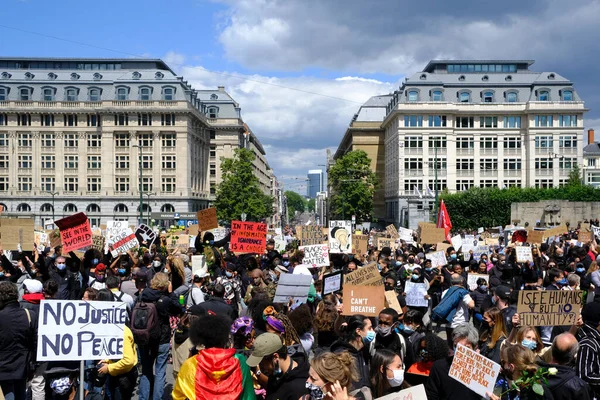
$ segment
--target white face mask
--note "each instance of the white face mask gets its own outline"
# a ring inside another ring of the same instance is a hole
[[[389,383],[391,387],[398,387],[403,384],[404,378],[404,370],[392,370],[394,377],[392,378],[387,378]]]

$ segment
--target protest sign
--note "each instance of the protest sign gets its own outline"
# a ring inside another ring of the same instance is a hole
[[[520,290],[517,307],[517,311],[520,317],[520,322],[521,326],[562,326],[566,325],[571,326],[575,324],[582,307],[583,299],[583,291],[579,290],[574,291],[556,290],[539,291],[535,290]]]
[[[352,221],[329,221],[329,243],[330,253],[337,253],[352,254],[352,240],[351,236],[352,228]]]
[[[463,243],[462,237],[459,235],[457,235],[451,238],[452,247],[454,247],[455,251],[459,251]]]
[[[463,246],[465,242],[469,242],[472,245],[474,245],[475,240],[475,236],[473,235],[465,235],[463,242]]]
[[[65,361],[88,360],[123,359],[124,326],[127,319],[127,308],[124,302],[49,300],[41,300],[38,323],[37,361]]]
[[[540,244],[543,242],[544,238],[545,231],[541,231],[533,230],[528,232],[527,237],[527,242],[531,244]]]
[[[435,223],[427,222],[419,222],[418,224],[418,228],[419,232],[422,232],[422,230],[428,227],[437,227]]]
[[[456,380],[484,398],[487,398],[486,392],[492,393],[498,376],[500,371],[500,365],[480,354],[464,346],[459,344],[456,349],[451,367],[448,376]]]
[[[286,249],[287,245],[287,241],[284,239],[275,238],[275,250],[279,252],[280,253],[284,253]]]
[[[381,237],[377,237],[377,246],[378,250],[381,250],[386,247],[390,248],[392,251],[396,250],[397,246],[397,244],[394,239]]]
[[[414,243],[413,230],[405,228],[400,227],[398,230],[399,238],[404,241],[408,243]]]
[[[312,280],[312,276],[299,274],[281,274],[280,278],[277,284],[276,292],[273,301],[275,303],[287,303],[290,298],[301,303],[306,303]]]
[[[393,224],[391,224],[386,227],[387,234],[388,233],[392,239],[396,239],[399,238],[399,234],[397,229],[396,228]]]
[[[428,307],[428,300],[424,298],[427,293],[427,285],[424,283],[417,283],[409,281],[406,281],[405,285],[406,301],[407,306],[420,307]]]
[[[255,253],[262,254],[266,248],[266,236],[267,228],[266,224],[252,222],[232,221],[230,250],[235,253]]]
[[[353,244],[352,245],[354,254],[358,255],[362,255],[367,253],[368,249],[368,245],[369,237],[368,235],[357,234],[353,234],[352,237]]]
[[[116,258],[120,254],[125,253],[129,250],[133,248],[139,247],[139,243],[136,237],[131,228],[127,227],[126,229],[122,231],[118,237],[116,236],[113,238],[118,238],[118,240],[109,246],[112,256]]]
[[[489,276],[484,274],[481,274],[469,273],[467,277],[467,285],[468,283],[469,290],[473,291],[477,289],[478,285],[476,283],[478,279],[483,278],[489,285]]]
[[[516,256],[517,262],[532,262],[533,260],[532,252],[531,247],[525,246],[516,246],[515,248],[516,252]]]
[[[380,311],[385,308],[385,302],[384,287],[347,285],[345,283],[344,288],[344,295],[342,315],[350,315],[361,314],[367,316],[378,316]]]
[[[480,234],[484,233],[485,229],[483,227],[479,227],[481,228],[478,228],[478,234]]]
[[[125,234],[125,230],[129,228],[127,221],[115,221],[111,220],[107,221],[106,234],[106,242],[110,245],[117,241],[122,239]]]
[[[193,224],[189,226],[188,225],[188,230],[187,230],[189,235],[193,236],[197,236],[199,232],[199,229],[198,224]]]
[[[140,224],[135,231],[135,235],[140,245],[144,247],[149,249],[156,239],[158,235],[150,227],[144,224]]]
[[[382,397],[379,397],[375,400],[426,400],[427,398],[426,392],[423,383],[403,390],[386,395]]]
[[[446,256],[444,251],[436,251],[438,252],[430,253],[426,254],[426,259],[427,259],[431,260],[432,266],[432,268],[440,268],[446,265],[447,265],[447,261]]]
[[[93,235],[92,238],[92,247],[102,253],[104,252],[105,243],[105,239],[103,236],[99,235]]]
[[[569,231],[569,230],[566,225],[560,225],[560,226],[544,231],[544,237],[547,238],[553,236],[558,236],[563,234]]]
[[[209,231],[213,234],[214,238],[214,241],[218,241],[222,240],[226,237],[228,233],[227,228],[221,227],[217,228],[215,228]]]
[[[436,250],[441,251],[447,252],[446,251],[447,249],[451,247],[452,247],[452,245],[447,243],[437,243],[436,246]]]
[[[591,225],[592,231],[595,237],[600,237],[600,227],[592,226]]]
[[[192,265],[192,272],[193,276],[197,272],[207,271],[206,261],[204,255],[192,255],[191,259]]]
[[[442,242],[446,239],[445,228],[439,228],[435,227],[425,226],[421,231],[420,237],[421,239],[421,244],[436,244]]]
[[[499,241],[498,238],[486,238],[484,242],[486,246],[497,246],[499,245]]]
[[[322,295],[325,296],[326,294],[333,293],[342,289],[342,271],[338,271],[331,274],[325,275],[323,277],[323,286]]]
[[[317,225],[309,225],[307,226],[299,227],[299,232],[297,232],[299,238],[302,246],[322,244],[326,242],[327,238],[323,231],[322,227]]]
[[[0,221],[0,241],[4,250],[17,250],[20,243],[23,248],[28,248],[35,241],[34,232],[35,227],[33,218],[2,218]]]
[[[353,272],[349,273],[344,276],[344,285],[370,285],[383,286],[383,281],[380,273],[375,263],[371,263]]]
[[[483,245],[478,245],[473,248],[473,258],[478,261],[480,260],[482,255],[489,255],[489,246]],[[463,247],[464,249],[464,244]]]
[[[85,247],[93,245],[92,234],[89,221],[85,213],[81,212],[54,222],[59,227],[63,247],[62,251],[66,253]]]
[[[589,223],[581,223],[580,226],[580,232],[590,232],[591,224]]]
[[[384,292],[385,297],[386,307],[392,308],[400,314],[403,314],[403,311],[398,300],[396,292],[392,290],[389,290]]]
[[[328,245],[318,244],[316,245],[305,246],[301,249],[305,252],[304,253],[303,263],[310,265],[313,267],[321,267],[330,265],[329,258],[329,250]]]
[[[583,243],[586,243],[591,241],[592,239],[592,233],[590,232],[584,232],[580,231],[578,235],[578,240]]]
[[[212,207],[214,208],[209,208],[198,211],[197,214],[198,226],[200,231],[206,231],[218,227],[217,212],[216,208]]]

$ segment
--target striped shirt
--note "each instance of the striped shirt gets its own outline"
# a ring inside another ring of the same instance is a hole
[[[584,334],[583,338],[579,343],[579,350],[577,360],[576,371],[579,377],[589,384],[597,397],[600,396],[600,332],[594,327],[586,324],[580,329]]]

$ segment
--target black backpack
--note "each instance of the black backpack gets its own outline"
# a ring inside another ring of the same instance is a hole
[[[134,306],[131,317],[131,330],[133,334],[135,343],[139,345],[147,345],[153,342],[157,342],[160,336],[160,332],[159,319],[156,304],[149,302],[138,301]]]

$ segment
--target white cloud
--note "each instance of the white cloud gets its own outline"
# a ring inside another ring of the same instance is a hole
[[[180,69],[184,64],[186,60],[186,56],[182,54],[174,51],[168,51],[162,58],[163,62],[164,61],[175,70],[179,71]]]
[[[342,77],[336,78],[336,81],[353,81],[366,82],[379,84],[383,84],[385,83],[375,79],[373,79],[365,78],[353,76],[344,76],[346,77]]]

